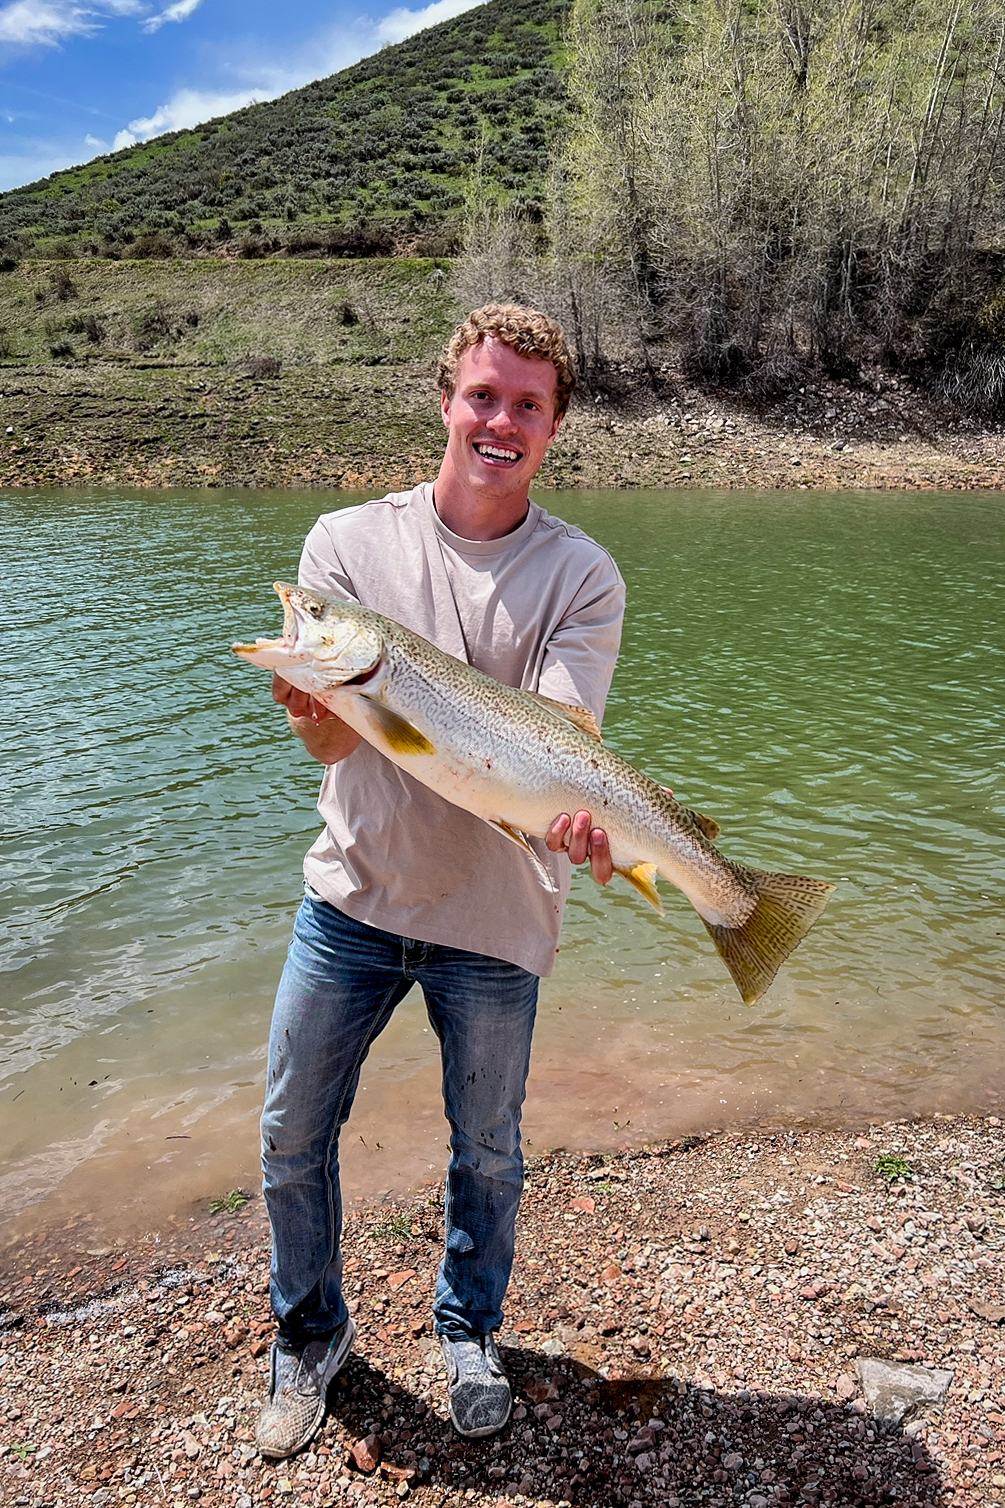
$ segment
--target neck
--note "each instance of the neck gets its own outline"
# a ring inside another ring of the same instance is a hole
[[[449,530],[460,537],[476,541],[489,541],[501,538],[513,532],[526,519],[529,503],[526,492],[484,495],[469,488],[454,485],[452,477],[442,467],[434,485],[434,507],[440,519]]]

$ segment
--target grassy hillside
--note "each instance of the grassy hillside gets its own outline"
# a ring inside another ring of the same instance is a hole
[[[432,359],[458,315],[449,287],[449,263],[432,259],[402,258],[354,260],[277,260],[249,262],[212,258],[141,261],[89,259],[55,262],[26,260],[0,277],[0,358],[4,367],[53,363],[86,367],[219,366],[263,359],[289,366],[391,365]]]
[[[249,257],[279,251],[349,255],[402,250],[448,251],[472,191],[537,212],[543,196],[543,176],[551,145],[566,116],[559,35],[568,0],[490,0],[487,4],[388,48],[335,75],[189,131],[168,134],[0,196],[0,240],[22,250],[153,257],[226,249]]]

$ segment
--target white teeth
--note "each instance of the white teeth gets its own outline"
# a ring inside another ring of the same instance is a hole
[[[519,458],[519,452],[496,446],[481,444],[476,446],[476,448],[479,454],[513,462]]]

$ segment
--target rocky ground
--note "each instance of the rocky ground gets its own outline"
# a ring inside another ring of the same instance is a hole
[[[6,1291],[0,1294],[0,1499],[19,1508],[116,1503],[243,1508],[271,1502],[381,1504],[411,1497],[430,1508],[501,1508],[505,1504],[765,1508],[793,1504],[1000,1505],[1005,1503],[1005,1342],[1001,1267],[1005,1219],[1005,1137],[999,1119],[948,1118],[871,1127],[861,1134],[762,1127],[757,1136],[724,1134],[599,1157],[553,1153],[531,1163],[502,1347],[517,1397],[512,1423],[495,1441],[463,1443],[446,1421],[440,1359],[428,1319],[442,1232],[438,1188],[409,1203],[356,1210],[346,1224],[346,1284],[359,1329],[356,1353],[329,1393],[330,1415],[313,1449],[288,1463],[265,1464],[253,1449],[253,1423],[265,1381],[269,1335],[266,1232],[259,1201],[199,1221],[174,1243],[77,1250],[73,1225],[8,1252]],[[868,1357],[905,1363],[904,1378],[931,1382],[945,1397],[895,1419],[862,1395]]]
[[[235,366],[138,360],[24,364],[0,369],[0,486],[338,487],[379,492],[432,476],[442,451],[442,431],[430,363],[286,366],[277,377],[257,377]],[[668,369],[656,393],[615,372],[603,388],[581,393],[540,477],[543,487],[630,487],[943,490],[1000,488],[1005,480],[1005,437],[879,373],[860,385],[831,383],[758,410],[721,396],[712,399]]]

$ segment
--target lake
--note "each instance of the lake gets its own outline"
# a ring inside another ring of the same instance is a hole
[[[1005,500],[1002,495],[621,492],[544,494],[544,506],[583,527],[615,554],[630,588],[625,641],[604,727],[607,742],[722,824],[722,850],[741,861],[828,878],[839,888],[823,918],[757,1006],[743,1007],[692,908],[666,884],[664,921],[618,880],[605,892],[577,876],[555,976],[544,984],[525,1127],[530,1153],[552,1146],[605,1148],[718,1127],[789,1121],[848,1123],[963,1110],[1000,1110],[1005,1049],[1005,770]],[[301,540],[317,514],[356,500],[346,494],[215,491],[0,493],[0,543],[6,579],[3,638],[8,711],[2,732],[4,909],[0,921],[0,1201],[8,1239],[59,1218],[152,1232],[233,1186],[257,1187],[257,1123],[270,1005],[300,893],[300,858],[316,832],[317,767],[286,731],[265,675],[231,656],[230,641],[280,629],[273,579],[294,577]],[[349,1197],[392,1195],[440,1174],[446,1150],[434,1040],[414,991],[374,1050],[342,1145]]]

